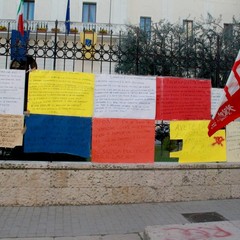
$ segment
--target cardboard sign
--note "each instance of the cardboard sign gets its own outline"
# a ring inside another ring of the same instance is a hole
[[[24,98],[25,76],[25,71],[21,70],[0,70],[0,114],[21,115],[23,115]]]
[[[240,122],[230,122],[226,127],[226,131],[227,149],[227,162],[240,162]]]
[[[20,146],[22,145],[23,135],[23,131],[24,125],[23,127],[24,121],[24,117],[20,115],[0,115],[0,147],[10,148],[14,148],[16,146]]]
[[[220,88],[212,88],[211,91],[211,116],[214,116],[216,113],[218,109],[219,105],[218,105],[221,98],[224,93],[224,90]]]

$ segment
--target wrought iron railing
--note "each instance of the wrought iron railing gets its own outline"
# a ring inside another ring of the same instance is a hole
[[[212,87],[221,87],[225,83],[234,61],[239,44],[235,43],[234,47],[229,48],[224,39],[217,35],[211,37],[200,41],[193,36],[185,39],[183,35],[178,37],[171,35],[163,38],[159,37],[155,39],[154,33],[152,33],[149,39],[145,42],[140,35],[134,36],[131,41],[128,34],[127,27],[122,25],[111,25],[107,31],[107,25],[95,24],[71,23],[72,32],[68,35],[65,31],[65,23],[56,21],[54,22],[32,21],[33,22],[25,22],[25,29],[30,31],[29,41],[26,44],[26,53],[36,59],[39,69],[88,72],[99,73],[116,73],[143,75],[167,75],[183,77],[212,78]],[[12,48],[15,43],[12,42],[12,34],[11,30],[16,28],[16,23],[12,20],[0,20],[0,26],[6,27],[0,33],[0,68],[9,68],[12,56]],[[91,41],[86,41],[90,35]],[[117,32],[115,27],[119,27]]]
[[[121,30],[116,35],[111,26],[107,30],[105,25],[74,25],[75,28],[71,27],[69,35],[65,31],[65,27],[64,22],[39,22],[35,21],[25,26],[25,30],[29,30],[29,39],[26,43],[26,53],[36,59],[38,65],[40,69],[78,71],[86,72],[109,73],[114,72],[114,66],[118,59],[119,51],[117,43],[119,38],[121,37]],[[11,53],[13,47],[16,47],[12,41],[12,29],[15,30],[14,21],[5,21],[3,26],[7,28],[0,32],[0,68],[8,68],[13,57]],[[18,47],[19,49],[25,47],[20,44]]]

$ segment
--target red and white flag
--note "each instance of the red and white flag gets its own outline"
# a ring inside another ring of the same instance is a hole
[[[233,66],[233,67],[226,84],[223,95],[221,98],[218,110],[213,118],[210,122],[208,126],[208,136],[212,136],[215,132],[224,127],[229,123],[240,117],[240,50],[238,54],[238,55]]]
[[[22,0],[20,0],[19,3],[17,11],[17,19],[16,21],[17,25],[17,29],[23,37],[24,35],[24,22],[23,15],[24,1]]]

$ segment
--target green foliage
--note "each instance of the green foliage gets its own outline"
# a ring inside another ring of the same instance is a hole
[[[178,162],[178,158],[170,158],[170,152],[162,147],[163,146],[157,145],[155,147],[155,160],[153,161],[158,162]]]
[[[135,26],[129,26],[127,31],[119,43],[119,58],[115,71],[119,73],[143,75],[155,75],[187,77],[208,78],[212,79],[212,83],[214,87],[224,86],[235,59],[240,48],[240,24],[238,20],[233,19],[233,25],[230,25],[228,32],[221,25],[221,18],[215,19],[209,14],[207,19],[196,22],[194,22],[192,27],[186,31],[186,26],[176,24],[172,24],[168,21],[162,20],[152,26],[151,32],[146,32]]]
[[[152,61],[148,57],[147,53],[149,53],[153,50],[151,50],[152,45],[150,44],[149,43],[149,38],[147,33],[143,31],[139,28],[134,26],[130,26],[129,29],[128,33],[122,38],[119,44],[119,50],[121,54],[119,58],[119,63],[116,68],[116,72],[128,74],[141,74],[145,75],[148,74],[148,73],[151,68]]]
[[[175,140],[170,140],[170,139],[169,135],[168,137],[165,137],[162,144],[162,149],[165,150],[170,151],[168,152],[177,151],[178,149],[178,142]]]

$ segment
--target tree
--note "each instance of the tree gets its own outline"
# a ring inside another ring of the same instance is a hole
[[[238,20],[234,19],[227,32],[225,27],[221,27],[221,18],[215,19],[209,14],[207,19],[194,22],[192,29],[186,29],[186,27],[176,24],[172,24],[168,21],[162,20],[152,25],[151,32],[146,32],[135,26],[128,26],[128,31],[124,33],[119,44],[119,52],[118,63],[115,70],[117,73],[143,75],[155,75],[203,78],[208,78],[212,80],[212,87],[220,87],[224,86],[235,59],[240,48],[240,24]]]

